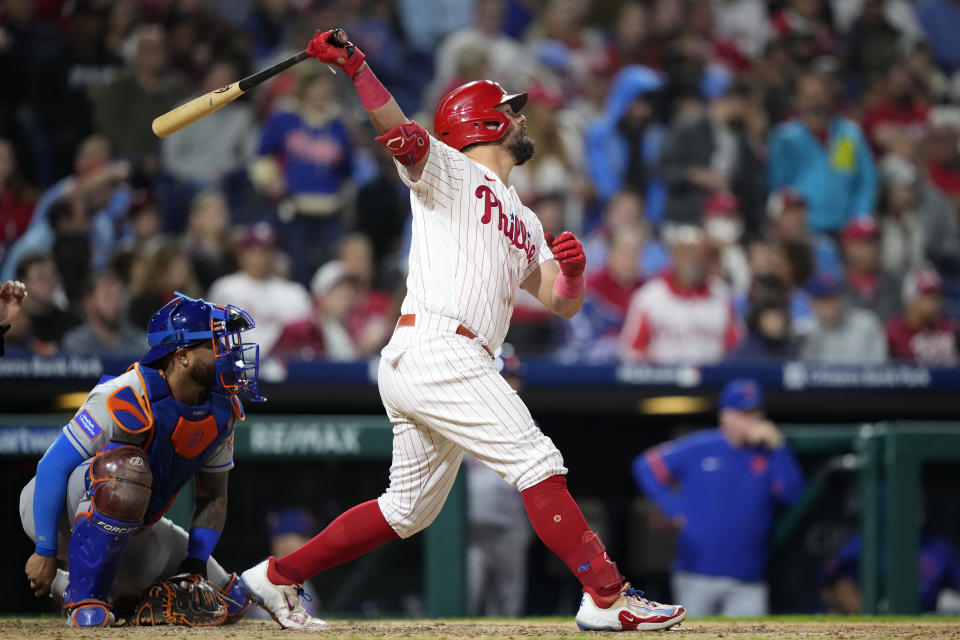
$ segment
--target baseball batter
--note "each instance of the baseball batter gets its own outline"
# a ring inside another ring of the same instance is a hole
[[[109,626],[116,620],[115,607],[126,610],[126,618],[152,584],[177,575],[193,585],[206,580],[220,588],[229,621],[240,620],[249,603],[234,574],[229,575],[211,556],[225,522],[228,472],[233,466],[233,424],[244,416],[237,392],[259,401],[256,365],[256,345],[243,343],[239,335],[255,325],[244,311],[178,296],[152,316],[148,329],[149,351],[124,374],[98,383],[39,463],[36,475],[21,492],[20,513],[25,532],[37,545],[24,570],[36,597],[49,593],[62,604],[70,624],[79,627]],[[196,502],[190,534],[163,516],[184,484],[196,475]],[[210,623],[223,617],[206,620],[181,618],[188,624]],[[57,568],[58,561],[68,563],[69,573]],[[171,615],[168,624],[181,621]]]
[[[394,335],[382,352],[378,380],[382,400],[395,429],[389,488],[378,498],[349,509],[306,545],[279,559],[272,557],[243,573],[240,583],[284,628],[324,628],[326,623],[306,616],[298,597],[304,581],[313,575],[365,553],[391,539],[411,536],[429,525],[438,514],[453,483],[465,451],[493,469],[519,492],[537,536],[566,563],[583,585],[584,594],[576,620],[581,629],[610,630],[666,629],[685,618],[685,608],[651,602],[624,580],[567,490],[562,455],[539,429],[522,401],[497,372],[492,355],[504,339],[519,286],[533,294],[552,312],[568,319],[578,312],[583,301],[585,256],[578,240],[568,232],[552,238],[508,184],[510,170],[533,157],[534,144],[526,135],[522,110],[527,94],[507,95],[497,83],[478,80],[455,89],[442,100],[435,115],[435,138],[406,117],[366,63],[364,54],[350,42],[343,48],[331,43],[332,31],[317,33],[307,49],[311,56],[340,67],[351,77],[382,144],[394,157],[401,177],[411,190],[413,229],[406,297]]]

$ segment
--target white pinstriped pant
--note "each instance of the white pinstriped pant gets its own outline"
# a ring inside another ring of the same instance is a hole
[[[468,452],[495,471],[509,484],[522,491],[552,476],[566,474],[561,454],[551,440],[540,431],[523,402],[497,371],[493,361],[478,340],[455,334],[459,321],[443,316],[417,313],[417,327],[398,327],[382,353],[378,373],[378,388],[394,432],[390,485],[377,501],[385,518],[401,537],[409,537],[428,526],[439,513],[455,480],[464,452]]]

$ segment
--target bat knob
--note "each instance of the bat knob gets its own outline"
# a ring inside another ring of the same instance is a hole
[[[341,28],[335,28],[332,32],[328,39],[329,43],[335,46],[342,47],[346,47],[349,42],[346,32]]]

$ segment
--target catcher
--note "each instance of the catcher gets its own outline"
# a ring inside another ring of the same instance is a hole
[[[239,392],[254,401],[264,401],[257,388],[259,346],[242,342],[241,334],[255,326],[250,316],[238,307],[218,306],[180,294],[152,316],[148,326],[149,352],[119,377],[102,379],[38,464],[37,472],[21,493],[20,514],[25,533],[37,544],[24,569],[36,597],[49,593],[61,603],[71,627],[110,627],[120,616],[135,624],[213,625],[240,620],[249,603],[234,574],[228,574],[211,556],[223,529],[226,515],[228,470],[233,467],[233,424],[244,417]],[[196,501],[189,534],[163,516],[181,489],[194,476]],[[58,569],[58,562],[68,562],[68,572]]]

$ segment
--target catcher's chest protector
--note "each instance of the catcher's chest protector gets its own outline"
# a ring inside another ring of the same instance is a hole
[[[156,369],[143,366],[138,368],[143,380],[147,398],[154,420],[145,450],[151,464],[154,478],[151,498],[144,520],[147,525],[156,522],[171,506],[179,491],[195,474],[202,464],[206,454],[214,450],[231,434],[230,423],[235,411],[239,412],[239,401],[213,390],[207,402],[200,406],[184,405],[170,396],[166,381]]]

